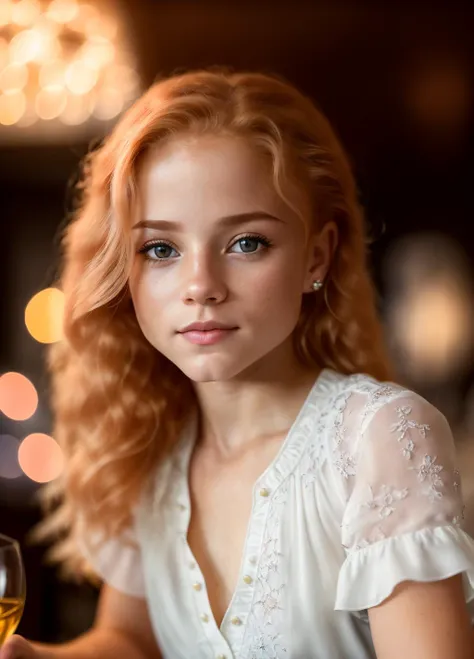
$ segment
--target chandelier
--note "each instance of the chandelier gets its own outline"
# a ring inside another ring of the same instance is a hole
[[[140,82],[131,53],[125,46],[119,17],[109,4],[76,0],[0,0],[0,136],[8,129],[20,132],[32,126],[52,134],[86,124],[112,121],[140,92]]]

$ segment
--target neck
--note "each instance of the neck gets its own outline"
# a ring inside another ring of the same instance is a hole
[[[320,371],[317,367],[310,368],[302,366],[292,355],[285,359],[272,353],[264,362],[230,380],[199,383],[194,384],[200,407],[200,425],[198,441],[201,446],[211,450],[223,458],[235,456],[244,451],[256,441],[260,442],[281,435],[286,435],[292,425]]]

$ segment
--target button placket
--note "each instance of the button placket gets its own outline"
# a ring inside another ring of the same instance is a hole
[[[189,570],[188,575],[190,579],[190,586],[194,592],[196,610],[202,625],[202,629],[214,648],[214,652],[219,652],[220,649],[225,651],[215,656],[219,657],[225,657],[226,659],[232,657],[232,653],[225,637],[217,625],[210,609],[210,604],[207,595],[204,578],[188,544],[186,550],[186,563]],[[229,654],[225,654],[228,649]]]
[[[209,614],[205,612],[209,608],[209,604],[206,597],[206,593],[203,582],[197,580],[192,583],[192,588],[195,594],[197,606],[201,611],[200,618],[203,623],[209,623],[211,619]]]
[[[195,572],[194,577],[195,581],[191,584],[195,594],[198,610],[200,610],[199,617],[201,621],[207,628],[212,619],[210,614],[205,611],[209,608],[209,603],[206,596],[206,591],[203,584],[203,581],[198,580],[201,575],[200,571],[188,544],[187,536],[189,521],[188,517],[190,513],[188,505],[178,502],[177,505],[178,509],[183,513],[187,513],[184,527],[181,532],[182,540],[185,546],[185,550],[188,555],[187,565],[189,570]]]
[[[245,628],[248,611],[245,604],[242,609],[242,598],[250,604],[252,597],[252,592],[255,586],[258,562],[258,555],[254,552],[259,549],[260,543],[256,538],[257,542],[253,542],[244,548],[246,552],[243,568],[243,574],[240,575],[239,582],[236,587],[236,601],[232,604],[229,612],[231,615],[227,620],[226,625],[227,629],[226,638],[232,650],[239,646]],[[257,517],[262,515],[266,516],[265,512],[271,500],[271,491],[270,487],[263,484],[257,484],[254,493],[254,509],[249,524],[260,524]]]
[[[194,599],[194,614],[201,623],[203,633],[208,638],[217,659],[231,659],[233,653],[226,636],[216,622],[211,609],[204,577],[188,543],[188,535],[191,506],[189,490],[187,479],[187,473],[190,453],[183,462],[180,476],[182,485],[181,491],[176,492],[176,496],[173,497],[176,505],[174,515],[180,530],[178,534],[180,540],[183,544],[183,560],[182,565],[189,570],[186,575],[189,580],[188,588],[193,590],[192,598]],[[238,627],[232,625],[233,630],[237,631]]]

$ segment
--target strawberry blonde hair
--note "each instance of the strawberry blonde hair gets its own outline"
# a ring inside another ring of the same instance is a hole
[[[328,121],[309,99],[282,79],[258,73],[239,73],[212,70],[191,72],[154,83],[127,111],[101,146],[86,157],[80,183],[81,201],[63,237],[63,265],[59,285],[66,297],[64,339],[50,349],[49,367],[52,378],[52,406],[55,418],[54,435],[64,451],[67,466],[61,477],[45,488],[42,496],[49,512],[36,535],[57,540],[51,556],[76,572],[83,568],[77,547],[82,519],[89,531],[99,531],[105,539],[120,533],[130,525],[134,508],[148,476],[178,438],[186,413],[197,405],[190,380],[147,341],[139,328],[128,290],[128,279],[134,255],[129,232],[137,205],[137,168],[141,156],[152,145],[182,133],[218,133],[242,137],[270,159],[276,191],[281,194],[286,174],[291,170],[311,201],[314,221],[320,227],[330,220],[336,222],[340,239],[324,284],[323,294],[304,294],[300,317],[293,336],[297,357],[307,365],[331,368],[346,374],[364,372],[384,381],[392,376],[376,308],[376,296],[367,265],[365,226],[349,162]]]

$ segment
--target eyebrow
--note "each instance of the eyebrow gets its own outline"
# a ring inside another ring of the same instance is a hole
[[[219,223],[226,227],[234,226],[242,223],[256,220],[265,219],[284,223],[284,220],[263,211],[251,211],[253,212],[240,213],[222,217],[219,219]],[[147,228],[157,230],[157,229],[173,231],[181,231],[183,227],[180,223],[164,220],[156,220],[147,219],[137,222],[131,229]]]

